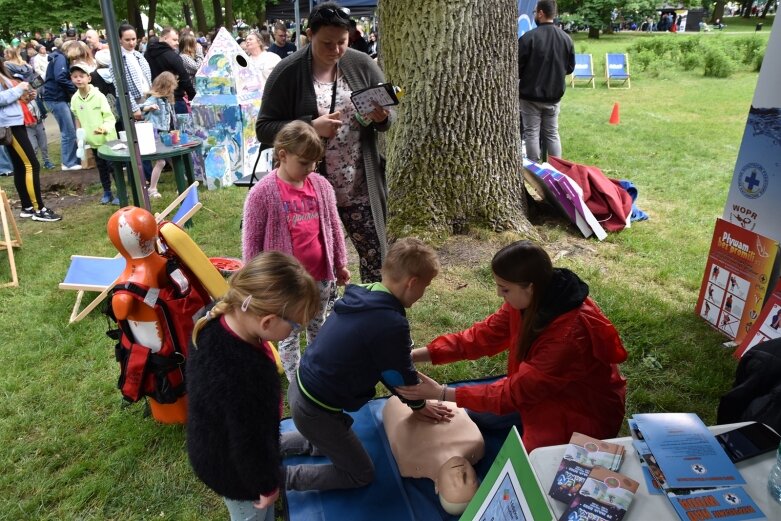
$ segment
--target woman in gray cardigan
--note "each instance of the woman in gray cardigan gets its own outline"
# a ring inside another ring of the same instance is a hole
[[[380,269],[386,248],[387,185],[377,145],[377,132],[388,130],[393,117],[393,113],[377,105],[370,114],[358,114],[350,99],[351,92],[384,82],[384,75],[373,60],[366,54],[348,48],[350,27],[348,14],[335,3],[330,2],[316,5],[310,16],[306,33],[311,44],[284,59],[275,68],[266,82],[261,109],[256,125],[257,140],[271,146],[278,131],[289,121],[299,119],[311,124],[326,143],[325,172],[321,172],[334,187],[340,217],[360,257],[360,273],[363,283],[381,280]]]

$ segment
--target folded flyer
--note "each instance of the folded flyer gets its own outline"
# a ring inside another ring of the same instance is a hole
[[[639,483],[628,477],[601,467],[594,467],[567,509],[558,520],[561,521],[582,520],[597,521],[620,521],[625,515],[633,499]]]
[[[657,464],[663,475],[666,483],[659,483],[665,488],[700,488],[738,485],[747,483],[718,442],[696,414],[690,413],[655,413],[651,414],[635,414],[633,418],[654,459],[646,459],[653,472],[653,465]]]
[[[602,441],[576,432],[572,435],[549,492],[550,496],[559,501],[569,503],[573,499],[593,468],[599,466],[612,470],[618,470],[622,461],[625,450],[622,445]]]

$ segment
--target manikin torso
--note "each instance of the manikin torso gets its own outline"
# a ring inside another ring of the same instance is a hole
[[[126,260],[126,266],[117,283],[132,282],[149,288],[152,294],[167,284],[166,271],[166,259],[156,252],[155,245],[157,238],[157,224],[153,215],[144,209],[133,207],[125,207],[114,213],[108,221],[107,230],[112,243]],[[112,297],[112,307],[117,320],[127,320],[136,342],[148,348],[154,353],[162,348],[162,331],[154,308],[126,294],[119,293]]]

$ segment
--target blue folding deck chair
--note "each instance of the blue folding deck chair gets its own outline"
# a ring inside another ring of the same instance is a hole
[[[627,89],[631,87],[629,70],[628,55],[623,53],[606,53],[606,82],[608,88],[625,88]],[[615,87],[611,86],[611,81],[615,83],[619,82],[624,87]]]
[[[63,281],[59,285],[59,289],[78,291],[77,296],[69,319],[69,323],[80,321],[99,305],[106,297],[125,267],[127,261],[119,255],[112,258],[76,255],[72,255],[70,265]],[[161,212],[154,215],[158,223],[166,219],[178,205],[178,209],[171,221],[182,227],[202,206],[198,199],[197,188],[199,184],[197,180],[175,199]],[[83,296],[85,291],[100,292],[84,309],[80,309]]]
[[[593,70],[593,62],[591,54],[575,54],[575,67],[570,80],[571,87],[575,88],[579,84],[576,82],[586,82],[579,85],[583,86],[587,86],[590,84],[592,88],[595,88],[595,76]]]

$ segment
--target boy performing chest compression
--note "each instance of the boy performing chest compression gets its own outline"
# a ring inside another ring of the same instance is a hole
[[[381,380],[389,390],[398,385],[412,385],[418,382],[410,355],[411,339],[405,311],[420,299],[439,270],[439,262],[435,252],[419,240],[407,238],[396,242],[389,250],[382,268],[382,283],[348,286],[316,338],[303,355],[295,380],[289,387],[288,398],[293,419],[298,432],[283,433],[281,441],[282,455],[310,454],[328,456],[331,464],[290,466],[286,468],[286,488],[293,490],[319,490],[355,488],[367,485],[374,480],[374,465],[351,426],[353,420],[345,411],[356,411],[374,397],[376,384]],[[447,406],[423,400],[404,400],[419,418],[429,421],[449,421],[452,413]]]

